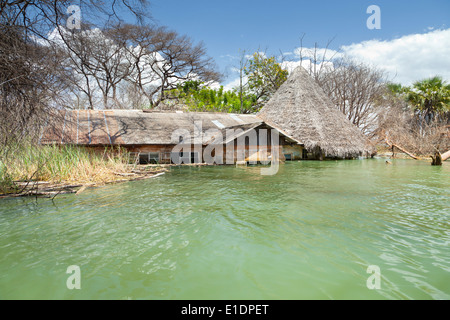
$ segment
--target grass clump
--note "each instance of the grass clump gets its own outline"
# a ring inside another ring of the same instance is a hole
[[[120,180],[120,176],[116,173],[125,173],[129,168],[129,155],[124,149],[118,148],[107,147],[102,151],[77,146],[65,145],[60,145],[38,146],[31,144],[24,144],[10,149],[6,156],[0,151],[0,155],[4,155],[0,158],[0,193],[9,193],[17,191],[16,182],[25,181],[43,181],[55,183],[98,184]]]

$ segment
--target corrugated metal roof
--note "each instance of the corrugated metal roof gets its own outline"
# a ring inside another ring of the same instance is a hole
[[[50,144],[54,143],[61,144],[96,145],[145,145],[178,144],[178,137],[172,137],[177,130],[187,130],[194,138],[194,132],[201,133],[203,142],[211,139],[214,135],[214,131],[220,131],[216,124],[219,123],[225,128],[262,123],[261,119],[253,115],[233,115],[222,113],[169,113],[145,112],[137,110],[63,110],[55,113],[49,121],[43,132],[41,139],[41,144]]]
[[[220,121],[216,120],[212,120],[212,121],[219,129],[223,129],[227,127],[223,125]]]
[[[238,115],[234,114],[230,114],[231,119],[232,118],[240,123],[244,123],[246,122],[242,120]]]

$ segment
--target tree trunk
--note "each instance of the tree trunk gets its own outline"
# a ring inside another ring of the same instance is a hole
[[[432,166],[441,166],[442,164],[442,156],[437,150],[434,156],[431,156],[432,160]]]
[[[442,154],[442,161],[445,161],[450,158],[450,150],[446,152],[447,153]]]
[[[442,154],[438,151],[437,150],[434,156],[431,156],[432,160],[432,165],[435,166],[441,166],[443,162],[450,158],[450,151],[445,152],[447,153]]]

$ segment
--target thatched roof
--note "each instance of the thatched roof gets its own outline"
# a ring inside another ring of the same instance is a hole
[[[224,128],[246,127],[261,124],[262,120],[253,115],[217,113],[206,113],[146,112],[135,110],[62,110],[49,118],[53,120],[49,122],[42,132],[40,139],[40,144],[70,144],[90,146],[113,145],[162,145],[179,144],[179,140],[173,141],[173,133],[177,130],[187,130],[193,138],[202,138],[198,141],[207,141],[213,138],[213,130],[221,132]],[[194,137],[194,131],[198,132],[201,128],[201,137]]]
[[[368,140],[333,104],[323,91],[302,67],[295,70],[258,115],[244,115],[217,113],[146,112],[135,110],[63,110],[49,117],[54,120],[48,123],[40,138],[40,144],[58,143],[96,146],[105,145],[163,145],[178,144],[180,141],[174,141],[173,134],[176,130],[185,129],[194,137],[194,127],[201,121],[201,139],[204,143],[216,139],[213,129],[222,133],[225,144],[259,127],[266,126],[277,129],[286,141],[298,144],[313,152],[320,150],[328,157],[349,158],[370,154],[374,151]],[[230,135],[226,135],[227,129],[241,129]]]
[[[320,87],[302,67],[298,67],[291,74],[287,80],[258,114],[260,118],[270,125],[285,131],[288,135],[302,142],[306,149],[313,151],[320,148],[326,157],[341,158],[353,158],[373,153],[373,149],[368,140],[357,127],[352,124],[333,104]]]

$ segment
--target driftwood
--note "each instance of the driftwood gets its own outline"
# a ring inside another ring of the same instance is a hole
[[[396,148],[406,154],[412,158],[416,160],[420,160],[421,159],[410,152],[406,150],[400,146],[396,145],[397,144],[390,143],[390,142],[386,136],[385,142],[392,148]]]
[[[125,177],[137,176],[136,175],[136,173],[120,173],[114,172],[114,175]]]
[[[16,182],[16,185],[21,185],[22,189],[20,192],[8,194],[0,194],[0,199],[7,198],[27,197],[34,196],[54,199],[57,196],[63,194],[74,194],[72,193],[80,194],[90,187],[98,187],[104,185],[114,184],[124,182],[143,180],[158,177],[165,174],[167,172],[166,168],[152,172],[144,171],[140,171],[140,174],[133,173],[129,174],[116,174],[124,177],[124,179],[111,181],[99,184],[92,183],[90,184],[51,184],[47,182],[35,181],[26,182],[24,181]]]
[[[76,193],[76,195],[78,195],[85,191],[88,187],[88,185],[85,185],[81,187]]]
[[[28,197],[33,196],[40,197],[53,198],[61,194],[71,194],[76,192],[74,190],[69,188],[64,188],[56,187],[53,189],[48,188],[50,189],[41,190],[35,189],[24,191],[20,193],[14,194],[10,194],[0,195],[0,199],[5,198]]]
[[[446,160],[450,159],[450,150],[441,155],[442,159],[442,161],[446,161]]]

